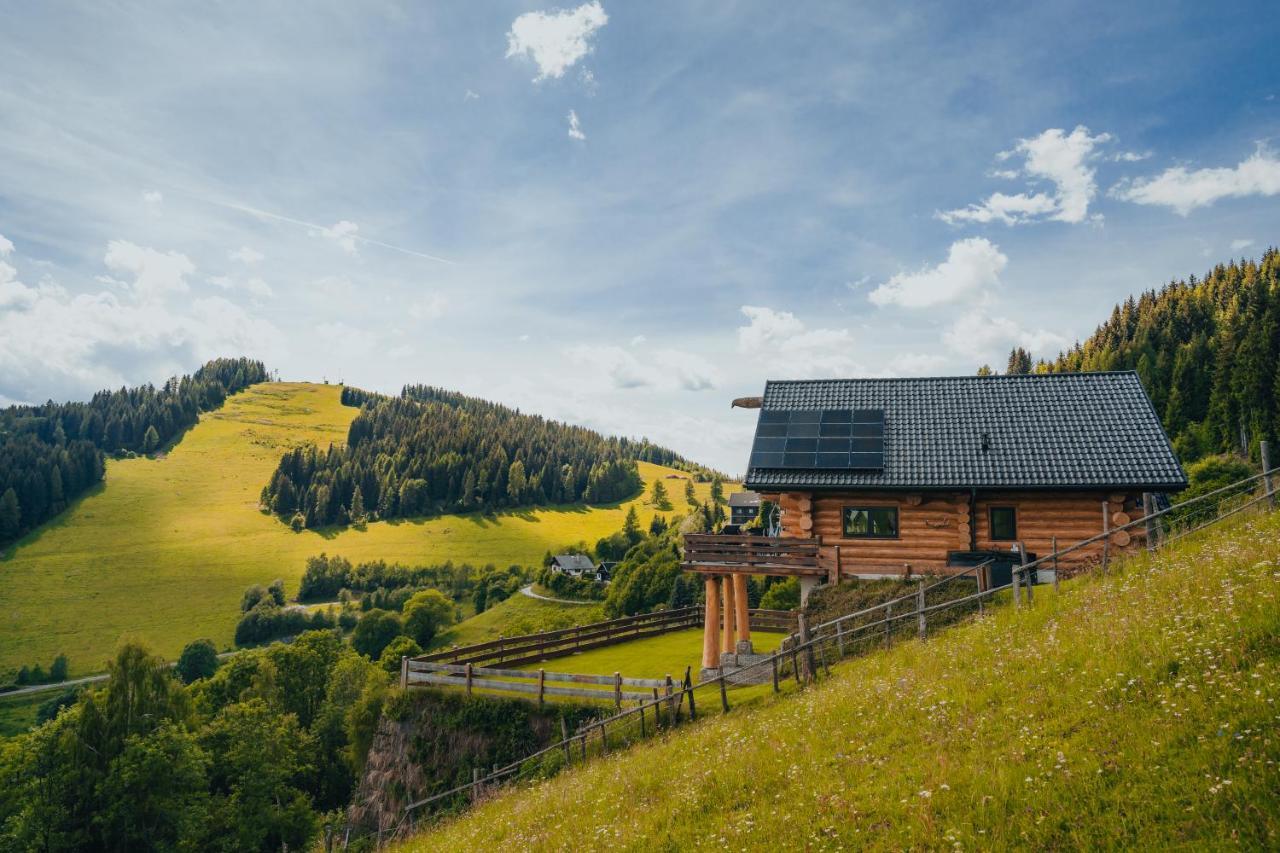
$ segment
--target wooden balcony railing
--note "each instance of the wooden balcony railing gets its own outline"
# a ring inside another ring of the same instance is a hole
[[[737,535],[686,534],[684,538],[684,570],[713,574],[734,573],[794,576],[827,576],[828,570],[820,564],[820,544],[818,538],[786,538]]]

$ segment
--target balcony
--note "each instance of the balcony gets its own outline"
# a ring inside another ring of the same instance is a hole
[[[822,548],[818,538],[795,538],[740,535],[685,534],[683,570],[717,575],[728,574],[742,574],[811,577],[826,577],[831,574],[830,555],[823,552],[833,549]]]

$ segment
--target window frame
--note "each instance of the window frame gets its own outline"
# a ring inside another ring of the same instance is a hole
[[[887,540],[900,540],[900,509],[899,505],[874,504],[872,505],[843,505],[841,513],[841,533],[843,539],[859,540],[864,539]],[[848,516],[851,511],[855,512],[860,511],[868,513],[868,527],[870,527],[870,512],[875,511],[890,511],[893,515],[893,534],[861,533],[850,533],[848,526]]]
[[[988,506],[988,529],[989,539],[993,542],[1018,542],[1018,514],[1016,505],[1001,505]],[[1005,537],[996,536],[995,512],[1008,510],[1012,519],[1012,535]]]

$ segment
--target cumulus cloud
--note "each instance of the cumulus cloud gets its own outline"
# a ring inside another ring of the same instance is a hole
[[[1115,154],[1110,158],[1116,162],[1139,162],[1152,157],[1152,151],[1140,152],[1123,151]]]
[[[938,213],[939,217],[950,224],[1002,222],[1007,225],[1022,224],[1045,220],[1079,223],[1087,219],[1089,205],[1096,195],[1095,170],[1089,165],[1097,147],[1111,140],[1110,133],[1091,134],[1082,124],[1068,134],[1062,128],[1049,129],[1035,137],[1020,140],[1014,148],[996,155],[1001,160],[1023,157],[1022,167],[1014,170],[1001,170],[997,175],[1022,177],[1032,184],[1046,180],[1054,185],[1053,193],[1027,192],[1014,194],[994,193],[981,203]]]
[[[720,383],[720,373],[713,364],[696,354],[674,349],[664,349],[654,353],[654,360],[666,378],[682,391],[701,391],[715,389]]]
[[[1002,356],[1011,348],[1020,346],[1032,352],[1039,353],[1064,347],[1067,343],[1065,337],[1041,328],[1032,330],[1025,328],[1010,318],[992,315],[986,310],[979,308],[965,313],[959,317],[943,335],[944,344],[952,351],[975,360],[992,360]]]
[[[229,259],[235,261],[248,265],[254,265],[264,260],[265,256],[260,252],[248,246],[243,246],[238,249],[231,251],[228,255]]]
[[[586,138],[580,126],[579,119],[575,111],[571,109],[568,114],[568,136],[573,139],[584,142]]]
[[[7,257],[13,252],[14,248],[13,243],[2,235],[0,235],[0,257]]]
[[[767,307],[744,305],[740,310],[748,320],[748,324],[737,329],[739,350],[763,360],[785,361],[789,371],[796,372],[798,377],[848,375],[857,372],[857,364],[850,351],[854,345],[848,329],[810,328],[791,312],[775,310]]]
[[[621,347],[609,345],[600,346],[583,344],[570,347],[566,350],[566,355],[576,363],[591,368],[605,377],[613,388],[620,390],[631,390],[650,386],[654,384],[651,375],[634,355]]]
[[[132,275],[133,279],[130,286],[135,296],[142,299],[158,297],[171,293],[187,292],[188,288],[186,277],[194,273],[196,267],[187,256],[176,252],[164,252],[142,247],[128,241],[114,240],[109,242],[104,261],[107,268],[115,273]]]
[[[331,226],[322,226],[313,230],[311,235],[322,237],[336,244],[347,254],[353,256],[357,254],[357,241],[362,239],[357,234],[359,229],[356,223],[346,220],[342,220]]]
[[[595,33],[607,23],[608,17],[599,2],[594,1],[571,10],[539,11],[522,14],[515,19],[508,34],[507,57],[528,56],[539,67],[534,83],[549,78],[560,78],[575,64],[592,51],[591,40]]]
[[[1255,241],[1251,239],[1236,239],[1231,242],[1230,247],[1232,251],[1239,251],[1247,248],[1253,245]]]
[[[956,300],[964,296],[998,285],[1000,275],[1009,260],[995,244],[984,238],[969,238],[952,243],[947,259],[935,266],[923,268],[916,272],[897,274],[871,292],[868,297],[872,303],[882,306],[894,304],[910,308],[922,308]]]
[[[564,353],[573,361],[588,368],[604,379],[609,387],[615,390],[651,389],[669,391],[702,391],[717,388],[720,382],[720,373],[712,363],[697,354],[673,348],[666,348],[643,354],[617,345],[583,345],[570,346]]]
[[[107,251],[117,269],[135,274],[135,285],[122,294],[110,291],[72,294],[49,278],[32,287],[18,281],[9,265],[0,263],[0,395],[10,400],[83,399],[98,389],[154,380],[186,371],[210,357],[232,353],[265,354],[279,336],[270,323],[254,317],[224,297],[170,300],[177,291],[171,286],[174,275],[188,275],[194,270],[168,255],[122,243]]]
[[[1194,209],[1211,205],[1220,199],[1253,196],[1271,196],[1280,194],[1280,161],[1272,151],[1260,145],[1250,157],[1233,167],[1221,167],[1190,170],[1181,166],[1170,168],[1154,178],[1123,181],[1108,192],[1113,197],[1138,204],[1168,207],[1185,217]]]

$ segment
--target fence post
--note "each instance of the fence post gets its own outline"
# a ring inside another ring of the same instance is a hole
[[[689,705],[689,713],[691,721],[696,721],[696,716],[695,693],[691,679],[691,668],[687,666],[683,685],[686,696],[687,694]]]
[[[598,725],[601,737],[601,755],[606,754],[608,750],[607,741],[607,736],[604,721],[601,721]]]
[[[1054,575],[1053,586],[1055,594],[1058,593],[1060,581],[1059,576],[1059,569],[1058,550],[1056,536],[1051,536],[1051,545]]]
[[[571,766],[572,762],[572,754],[570,748],[569,736],[565,719],[562,712],[559,719],[562,738],[562,743],[566,758],[566,766]]]
[[[622,705],[622,678],[619,672],[615,671],[614,675],[615,689],[615,702],[616,710],[620,713]]]
[[[541,668],[539,670],[538,693],[538,701],[539,709],[543,707],[545,699],[545,669]]]
[[[468,696],[472,695],[472,664],[468,662],[465,666],[466,689]]]
[[[1275,491],[1273,487],[1271,474],[1270,443],[1266,440],[1260,441],[1260,450],[1263,473],[1264,494],[1269,497],[1269,505],[1273,510],[1276,506],[1277,501]]]
[[[479,767],[472,767],[472,784],[470,790],[470,798],[473,803],[478,799],[479,783],[481,772]]]
[[[800,641],[805,648],[805,661],[806,665],[805,680],[810,681],[816,680],[816,662],[806,616],[802,609],[797,615]]]
[[[641,738],[645,738],[646,734],[645,728],[644,705],[642,701],[638,709],[640,721]]]
[[[1110,532],[1111,526],[1109,502],[1105,500],[1102,503],[1103,525],[1103,533],[1105,534],[1102,542],[1103,546],[1102,559],[1102,570],[1104,575],[1108,573],[1109,568],[1110,548]]]
[[[780,692],[778,658],[776,653],[771,657],[772,669],[773,689],[775,693]]]
[[[726,714],[730,709],[727,697],[727,690],[726,683],[723,671],[720,667],[719,684],[723,710]]]
[[[675,702],[673,688],[673,681],[670,675],[666,673],[665,680],[665,697],[668,705],[670,716],[670,723],[673,727],[678,721],[678,707]]]
[[[926,640],[927,624],[925,609],[925,582],[922,580],[918,582],[917,591],[917,606],[918,628],[918,635],[920,640]]]
[[[1027,603],[1029,606],[1033,604],[1033,583],[1030,573],[1023,572],[1023,579],[1025,587]],[[1020,567],[1025,567],[1027,563],[1026,552],[1024,545],[1020,540],[1017,545],[1019,555]]]
[[[408,683],[408,656],[402,656],[401,669],[401,689],[407,689]]]
[[[885,604],[884,635],[884,647],[887,651],[890,647],[891,641],[891,625],[892,603]]]
[[[838,656],[841,660],[844,656],[844,648],[843,625],[842,621],[836,621],[837,636]]]
[[[1015,567],[1011,574],[1011,579],[1013,598],[1015,607],[1021,607],[1020,574]]]
[[[1157,520],[1154,516],[1154,499],[1152,493],[1148,492],[1143,492],[1143,507],[1145,524],[1146,542],[1146,547],[1149,552],[1154,552],[1158,546],[1157,531]]]

